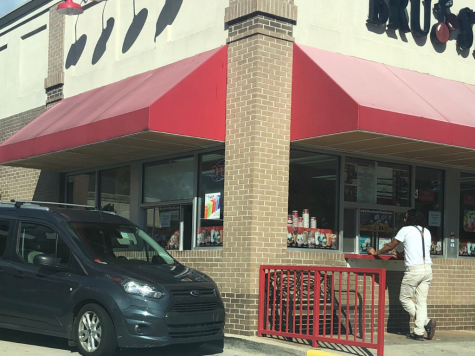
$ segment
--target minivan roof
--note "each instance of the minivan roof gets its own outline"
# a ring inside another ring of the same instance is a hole
[[[111,223],[129,225],[133,225],[132,222],[120,216],[111,213],[98,210],[91,210],[93,211],[85,210],[74,209],[56,208],[51,208],[51,211],[61,215],[68,221],[74,222],[97,223]]]

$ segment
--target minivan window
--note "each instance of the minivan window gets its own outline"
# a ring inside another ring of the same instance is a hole
[[[4,254],[6,250],[7,240],[8,235],[10,230],[11,222],[7,220],[0,220],[0,256],[1,258]]]
[[[173,258],[149,236],[143,231],[132,225],[127,225],[103,223],[69,222],[69,228],[79,239],[78,243],[82,243],[85,246],[91,257],[96,262],[110,264],[141,264],[145,263],[158,264],[174,264],[175,262]]]
[[[63,240],[58,235],[54,230],[47,226],[35,223],[25,222],[21,222],[20,237],[18,245],[18,253],[26,263],[33,264],[34,256],[42,254],[47,254],[55,256],[57,264],[68,265],[70,260],[71,252],[69,248]]]

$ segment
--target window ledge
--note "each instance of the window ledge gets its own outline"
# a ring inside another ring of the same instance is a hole
[[[381,255],[377,256],[365,254],[344,254],[345,259],[352,259],[371,260],[383,260],[400,261],[404,261],[404,258],[398,258],[394,256],[390,255]]]

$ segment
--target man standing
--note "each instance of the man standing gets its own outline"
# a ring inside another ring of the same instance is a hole
[[[373,248],[368,249],[368,254],[375,255],[385,254],[394,250],[399,243],[404,244],[404,256],[406,269],[404,275],[401,286],[400,295],[400,301],[403,307],[415,320],[415,325],[414,332],[407,335],[406,338],[424,342],[424,331],[427,331],[427,337],[430,341],[435,333],[436,321],[427,318],[427,298],[430,284],[432,280],[432,262],[430,257],[431,235],[429,230],[425,228],[425,218],[422,212],[415,209],[411,209],[406,213],[405,226],[400,230],[392,241],[384,246],[381,250],[377,251]],[[412,302],[412,298],[415,293],[416,297],[416,303]]]

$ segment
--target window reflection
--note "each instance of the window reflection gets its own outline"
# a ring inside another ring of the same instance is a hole
[[[101,208],[107,211],[111,211],[122,217],[129,219],[130,215],[130,167],[122,167],[113,169],[105,170],[100,172],[100,194]]]

